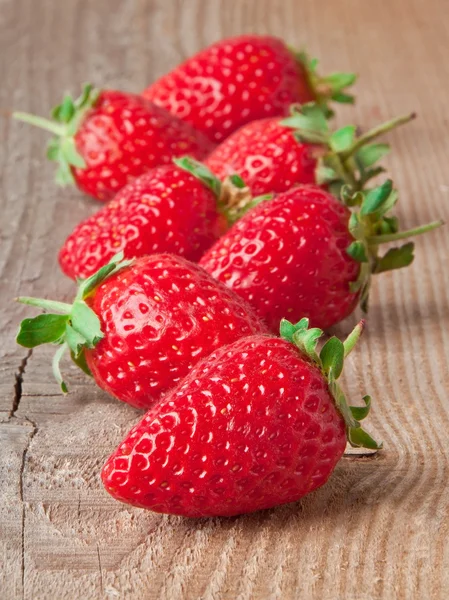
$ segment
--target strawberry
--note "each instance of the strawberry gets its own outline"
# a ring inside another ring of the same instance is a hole
[[[391,180],[387,180],[384,184],[369,191],[348,195],[348,188],[343,188],[342,200],[354,207],[352,212],[327,191],[313,185],[297,187],[262,202],[237,221],[226,234],[209,249],[199,263],[205,270],[237,292],[253,306],[272,331],[276,331],[283,314],[295,320],[302,314],[309,318],[314,325],[325,329],[340,321],[353,312],[359,301],[366,310],[371,275],[409,265],[413,259],[413,243],[391,249],[383,256],[379,255],[379,245],[431,230],[441,225],[440,221],[399,233],[397,219],[386,216],[397,200],[397,192],[393,190]]]
[[[57,162],[59,166],[56,176],[57,183],[64,185],[75,183],[83,191],[101,201],[109,200],[128,182],[156,166],[170,163],[173,157],[189,154],[200,159],[204,157],[214,148],[207,138],[191,126],[158,106],[136,95],[110,90],[98,90],[87,84],[81,96],[75,101],[68,95],[52,113],[54,121],[22,113],[14,113],[14,117],[52,132],[56,137],[49,143],[48,158]]]
[[[388,144],[370,143],[374,139],[400,125],[408,122],[415,117],[414,113],[398,117],[381,125],[359,137],[355,137],[355,126],[349,125],[332,132],[321,108],[313,103],[299,107],[291,107],[291,116],[287,119],[275,117],[254,121],[243,126],[215,148],[204,162],[220,179],[237,172],[255,195],[286,191],[295,185],[315,183],[322,185],[336,184],[337,192],[342,183],[350,184],[355,191],[362,188],[370,178],[383,171],[374,164],[389,152]]]
[[[340,102],[353,102],[353,98],[344,89],[353,84],[356,78],[354,74],[340,73],[321,78],[316,73],[317,61],[308,57],[305,53],[298,53],[291,49],[281,40],[271,36],[243,35],[220,41],[204,49],[152,84],[143,92],[143,96],[191,124],[215,142],[220,142],[245,123],[261,118],[287,115],[290,104],[317,101],[329,112],[327,105],[328,99]]]
[[[244,336],[267,331],[255,316],[250,307],[233,292],[215,280],[199,267],[182,258],[167,254],[160,254],[122,262],[120,254],[90,278],[81,282],[73,305],[34,298],[18,298],[20,302],[40,307],[51,312],[22,322],[17,339],[18,343],[29,348],[45,343],[53,343],[59,346],[53,362],[54,373],[64,393],[68,391],[58,367],[61,357],[68,349],[76,364],[93,377],[98,386],[117,398],[139,408],[148,408],[163,394],[183,378],[196,362],[218,347]]]
[[[221,209],[222,199],[232,194],[238,198],[240,191],[230,179],[222,184],[211,172],[191,159],[184,158],[176,161],[178,166],[168,165],[156,168],[135,179],[120,190],[116,197],[96,213],[77,225],[64,244],[59,255],[59,262],[65,274],[75,279],[89,277],[112,258],[118,251],[123,251],[127,259],[147,254],[166,252],[176,254],[196,262],[212,244],[227,229],[227,217]]]
[[[329,339],[318,356],[316,346],[321,330],[307,329],[307,318],[295,325],[283,320],[280,338],[263,335],[246,337],[219,349],[196,365],[183,381],[148,411],[107,461],[102,472],[102,480],[107,491],[117,500],[158,512],[194,517],[233,516],[296,501],[325,483],[344,453],[347,439],[354,446],[376,449],[380,447],[359,423],[369,413],[370,397],[364,396],[365,407],[349,407],[337,381],[342,370],[345,356],[350,352],[362,330],[362,322],[343,343],[336,337]]]

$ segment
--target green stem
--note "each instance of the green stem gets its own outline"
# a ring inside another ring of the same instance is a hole
[[[354,192],[358,191],[361,187],[360,183],[357,181],[351,168],[347,166],[346,160],[342,159],[341,155],[337,153],[336,156],[337,158],[341,176],[344,181],[351,186],[351,188]]]
[[[365,321],[361,320],[343,342],[344,350],[344,358],[346,358],[353,349],[355,345],[359,339],[364,329],[365,325]]]
[[[56,352],[53,358],[52,363],[52,369],[54,376],[56,380],[59,384],[63,393],[66,394],[68,393],[68,389],[66,384],[63,379],[60,368],[60,362],[64,354],[68,348],[68,345],[65,341],[59,348]]]
[[[72,305],[67,303],[49,300],[29,297],[17,297],[16,301],[23,304],[35,306],[49,311],[53,311],[57,313],[66,314],[70,314],[72,309]]]
[[[408,230],[390,234],[386,234],[375,236],[367,237],[367,241],[369,245],[378,245],[384,243],[393,242],[410,237],[423,234],[433,230],[445,224],[443,220],[439,220]]]
[[[361,147],[380,136],[401,125],[407,123],[416,118],[416,113],[412,113],[400,116],[384,123],[363,134],[355,140],[354,144],[340,155],[342,160],[345,160],[356,153]]]
[[[56,123],[42,117],[26,113],[18,112],[13,112],[13,118],[26,123],[36,126],[40,128],[48,131],[58,136],[63,136],[65,133],[65,128],[61,126]]]

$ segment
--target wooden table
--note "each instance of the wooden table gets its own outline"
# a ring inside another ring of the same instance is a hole
[[[360,73],[357,107],[340,110],[340,122],[354,122],[366,128],[396,114],[416,110],[420,119],[389,136],[395,150],[387,162],[401,195],[400,214],[405,227],[448,215],[449,191],[448,141],[449,49],[447,6],[444,0],[343,0],[323,3],[312,0],[96,0],[0,0],[1,51],[1,135],[0,370],[0,547],[2,600],[178,599],[227,600],[271,599],[420,600],[446,598],[449,592],[449,512],[448,237],[446,228],[417,241],[416,261],[411,268],[383,275],[374,283],[367,335],[347,364],[346,387],[354,399],[368,389],[375,398],[370,427],[386,448],[373,458],[344,458],[327,486],[302,502],[240,518],[193,521],[153,514],[115,503],[102,489],[98,475],[103,461],[138,416],[138,412],[107,397],[68,364],[72,394],[61,398],[50,373],[51,348],[29,352],[13,343],[18,321],[30,312],[10,300],[18,294],[70,298],[74,288],[58,271],[56,256],[59,247],[76,222],[99,207],[74,190],[60,190],[52,183],[53,167],[44,160],[45,134],[11,121],[11,108],[45,114],[67,88],[76,93],[83,81],[137,91],[197,49],[220,37],[250,31],[275,33],[296,46],[303,44],[322,59],[322,70],[354,70]]]

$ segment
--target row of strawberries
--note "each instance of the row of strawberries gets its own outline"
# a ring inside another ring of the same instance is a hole
[[[58,162],[57,182],[76,183],[81,190],[108,204],[76,227],[59,252],[62,271],[79,283],[74,303],[22,297],[18,300],[44,309],[45,313],[22,322],[17,341],[28,348],[49,342],[58,346],[52,368],[65,393],[67,389],[58,363],[65,352],[105,390],[120,400],[148,411],[107,462],[101,475],[106,489],[117,499],[156,511],[191,516],[233,515],[294,501],[326,482],[349,442],[352,446],[380,447],[359,423],[369,413],[370,397],[364,396],[365,407],[349,406],[338,383],[345,359],[364,328],[361,322],[343,342],[332,336],[317,350],[323,331],[351,314],[359,302],[366,310],[372,274],[406,266],[414,259],[412,242],[380,253],[381,245],[434,229],[440,221],[400,232],[397,219],[389,214],[399,197],[390,179],[373,188],[366,184],[384,170],[376,164],[390,149],[375,138],[412,119],[414,114],[402,116],[360,135],[352,125],[333,130],[329,127],[330,101],[353,102],[346,89],[356,78],[348,73],[319,78],[314,61],[272,37],[242,36],[213,44],[150,86],[141,96],[86,86],[78,100],[67,96],[53,112],[53,121],[18,112],[15,117],[49,130],[56,136],[49,145],[48,157]]]

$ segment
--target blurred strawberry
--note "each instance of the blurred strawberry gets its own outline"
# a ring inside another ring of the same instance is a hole
[[[69,95],[52,111],[53,121],[23,113],[14,113],[15,118],[47,130],[56,135],[49,144],[47,156],[59,164],[55,181],[62,185],[75,184],[83,191],[101,201],[109,200],[128,182],[156,166],[171,163],[173,157],[189,154],[198,159],[204,158],[213,148],[211,142],[201,133],[188,124],[156,105],[136,95],[110,90],[98,90],[87,84],[81,96],[74,101]]]
[[[266,117],[287,115],[291,104],[317,101],[329,113],[328,101],[352,103],[354,98],[346,93],[346,88],[354,83],[356,75],[347,73],[338,73],[325,77],[319,77],[316,72],[317,61],[291,49],[281,40],[272,36],[243,35],[219,41],[204,49],[152,84],[143,92],[143,96],[193,125],[216,142],[220,142],[245,123]]]
[[[112,258],[118,251],[123,251],[126,258],[134,258],[148,254],[166,252],[176,254],[193,261],[199,260],[206,250],[227,230],[228,222],[223,202],[231,202],[230,195],[238,202],[244,188],[239,188],[234,182],[241,183],[234,177],[221,182],[202,164],[187,158],[175,160],[178,166],[170,165],[155,168],[132,181],[120,190],[116,197],[95,214],[78,224],[65,242],[59,254],[60,266],[64,273],[73,279],[89,277]]]

